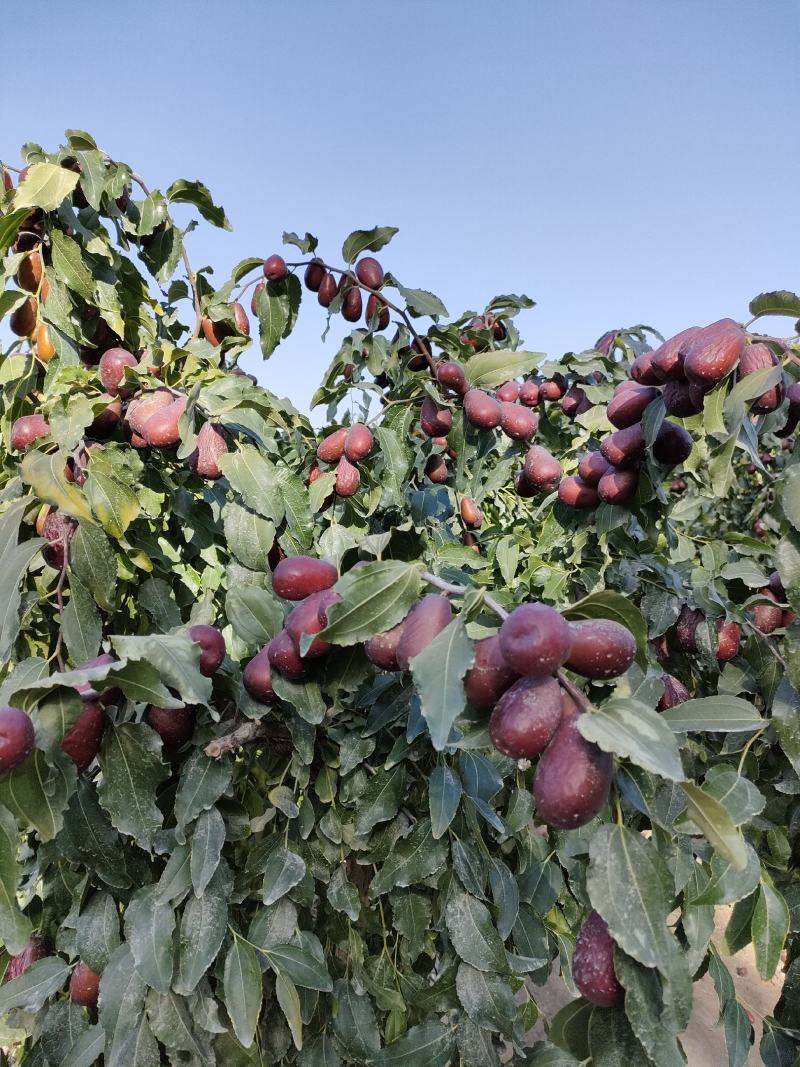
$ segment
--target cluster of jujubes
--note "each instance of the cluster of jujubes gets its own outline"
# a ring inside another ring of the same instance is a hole
[[[320,463],[335,470],[334,490],[339,497],[350,497],[358,491],[361,483],[359,471],[356,465],[368,457],[373,447],[373,434],[364,423],[355,423],[349,426],[344,426],[326,435],[317,448],[318,463],[314,463],[308,475],[308,485],[317,480],[324,471]],[[322,506],[327,506],[333,498],[329,497]]]

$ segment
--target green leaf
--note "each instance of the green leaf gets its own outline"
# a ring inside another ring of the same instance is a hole
[[[285,299],[275,286],[268,284],[257,292],[255,305],[259,323],[259,332],[262,354],[265,359],[269,358],[276,349],[282,338],[289,319],[288,311]]]
[[[69,975],[71,968],[58,956],[49,956],[33,962],[22,975],[5,983],[0,990],[0,1016],[4,1016],[14,1008],[21,1008],[31,1013],[39,1011],[48,998],[61,988]]]
[[[217,869],[226,835],[225,823],[217,808],[213,807],[202,812],[197,820],[191,840],[191,858],[190,867],[193,890],[196,896],[202,896],[210,880]]]
[[[342,252],[342,258],[348,264],[352,263],[365,251],[377,252],[387,244],[399,230],[395,227],[375,227],[370,230],[356,230],[350,233],[343,243]],[[314,251],[312,247],[300,249],[305,252]],[[284,241],[293,235],[284,234]]]
[[[445,317],[449,314],[446,307],[436,295],[428,291],[419,289],[410,289],[403,286],[395,280],[395,287],[403,298],[410,313],[416,316],[428,316],[434,318]]]
[[[508,937],[513,929],[519,914],[520,893],[518,883],[503,861],[495,857],[492,861],[489,873],[489,877],[493,901],[497,911],[497,926],[500,936],[504,940]]]
[[[214,204],[210,191],[204,184],[198,181],[188,181],[184,179],[179,179],[171,184],[166,193],[167,199],[170,203],[181,203],[190,204],[196,207],[204,218],[215,226],[228,230],[233,229],[222,208]]]
[[[757,970],[762,979],[766,981],[772,978],[779,964],[782,950],[789,931],[790,919],[789,909],[784,898],[777,890],[768,875],[763,873],[753,915],[751,929]]]
[[[251,649],[262,647],[283,628],[283,612],[277,599],[268,591],[255,586],[239,585],[230,590],[226,597],[226,614],[237,635]]]
[[[37,162],[30,166],[27,174],[16,190],[13,203],[15,209],[38,207],[45,211],[53,211],[74,191],[79,179],[78,174],[70,170],[48,162]]]
[[[609,590],[603,590],[591,594],[564,609],[562,613],[566,619],[586,619],[603,618],[610,619],[626,627],[636,637],[637,649],[637,663],[646,670],[648,631],[646,622],[640,611],[628,596]]]
[[[121,849],[121,842],[107,815],[100,806],[94,784],[79,779],[76,792],[71,797],[63,827],[58,835],[56,843],[59,850],[69,861],[85,865],[96,871],[105,882],[114,887],[126,887],[130,885],[130,879],[118,859]]]
[[[794,465],[784,472],[780,489],[780,497],[783,510],[787,518],[796,530],[800,530],[800,466]]]
[[[169,993],[173,972],[173,935],[175,927],[175,914],[170,904],[160,897],[157,885],[152,885],[140,890],[133,896],[125,911],[125,936],[132,953],[136,969],[147,985],[161,993]]]
[[[29,212],[26,208],[21,208],[12,211],[0,217],[0,252],[5,253],[8,248],[13,244],[24,221],[28,216]]]
[[[225,539],[228,548],[242,564],[252,570],[265,572],[269,569],[268,555],[275,541],[275,526],[269,521],[233,501],[226,504],[223,514]]]
[[[341,1062],[333,1039],[324,1033],[305,1046],[298,1060],[299,1067],[341,1067]]]
[[[95,287],[94,280],[82,257],[81,249],[77,242],[54,227],[50,234],[51,242],[52,266],[61,280],[74,292],[85,300],[94,302]]]
[[[397,814],[406,789],[406,774],[402,763],[388,770],[379,770],[368,782],[365,789],[358,798],[358,804],[355,821],[355,831],[358,835],[367,836],[377,823],[389,821]]]
[[[119,480],[91,466],[84,490],[94,515],[104,530],[113,538],[117,540],[121,539],[130,525],[139,516],[141,508],[138,498],[132,489]]]
[[[302,1019],[300,998],[295,985],[286,975],[279,973],[276,977],[276,998],[289,1026],[295,1048],[302,1049],[303,1044],[302,1037]]]
[[[454,770],[448,766],[438,766],[431,772],[428,785],[431,823],[433,838],[438,839],[442,837],[451,823],[458,809],[462,793],[462,788],[460,779]]]
[[[694,895],[687,888],[686,899],[693,906],[732,904],[752,894],[758,886],[761,872],[758,858],[752,846],[745,842],[746,862],[744,869],[736,869],[731,862],[714,852],[710,860],[710,876],[707,882],[700,887],[699,895]]]
[[[681,788],[688,798],[688,815],[718,852],[738,870],[744,870],[747,864],[747,855],[744,841],[740,832],[736,827],[726,807],[717,799],[693,783],[683,781]]]
[[[415,685],[420,698],[422,713],[427,723],[434,748],[440,751],[446,746],[455,719],[464,709],[466,700],[462,680],[474,659],[473,642],[468,638],[463,618],[459,617],[453,621],[429,643],[425,649],[412,659],[410,665]]]
[[[394,927],[405,940],[409,956],[412,962],[420,955],[423,950],[431,922],[432,909],[429,900],[419,893],[410,892],[393,894],[391,898]]]
[[[759,294],[750,302],[749,309],[752,316],[785,315],[796,318],[800,315],[800,296],[785,290]]]
[[[436,1022],[428,1022],[410,1028],[404,1036],[381,1049],[373,1061],[379,1067],[419,1067],[423,1064],[427,1067],[445,1067],[449,1063],[455,1036],[452,1030]]]
[[[358,1061],[371,1061],[380,1049],[380,1034],[371,1000],[366,994],[356,994],[352,985],[344,980],[337,980],[334,987],[334,998],[337,1008],[333,1021],[333,1029],[346,1054]]]
[[[723,732],[729,733],[744,732],[751,733],[761,728],[765,723],[756,709],[749,701],[734,696],[723,695],[689,700],[662,713],[661,718],[677,733],[696,731]]]
[[[60,1067],[91,1067],[97,1062],[105,1047],[105,1032],[101,1026],[95,1025],[88,1028],[78,1039],[62,1062]]]
[[[607,1009],[595,1008],[590,1018],[589,1029],[589,1040],[593,1067],[638,1067],[648,1067],[652,1063],[636,1037],[624,1012],[620,1009],[611,1008]]]
[[[676,1037],[665,1024],[663,1017],[664,1007],[662,989],[658,974],[654,969],[644,967],[620,951],[615,954],[614,968],[618,979],[625,989],[625,1012],[635,1035],[647,1053],[659,1067],[684,1067],[685,1060]]]
[[[23,825],[35,828],[42,842],[48,842],[54,838],[63,825],[65,811],[75,787],[76,777],[75,766],[69,758],[59,753],[50,767],[42,750],[34,749],[33,753],[20,765],[4,775],[0,781],[0,803],[6,806]]]
[[[502,942],[494,925],[487,907],[473,896],[463,892],[453,892],[448,900],[445,911],[445,922],[455,950],[461,959],[482,971],[507,971],[507,962]]]
[[[277,470],[253,445],[239,445],[236,451],[227,453],[219,458],[219,465],[224,475],[249,508],[258,514],[272,521],[276,527],[283,521],[285,512]]]
[[[99,758],[103,776],[98,790],[101,802],[116,829],[133,837],[142,848],[149,850],[156,832],[163,824],[163,814],[155,802],[157,788],[169,774],[169,769],[161,760],[161,740],[147,724],[122,723],[105,732]]]
[[[137,1032],[142,1016],[146,985],[136,970],[129,946],[123,942],[113,954],[102,976],[98,1009],[99,1021],[107,1036],[105,1064],[109,1067],[114,1063],[119,1067],[124,1067],[129,1061],[122,1057],[127,1054],[126,1045],[131,1036]]]
[[[64,475],[64,457],[57,452],[49,455],[35,450],[26,454],[20,465],[20,475],[25,482],[30,485],[36,496],[42,501],[55,506],[59,510],[72,517],[92,524],[94,520],[88,502],[80,489],[67,481]]]
[[[511,1031],[516,1015],[516,1007],[512,990],[506,981],[498,975],[479,970],[466,963],[461,963],[458,969],[456,984],[459,1001],[469,1017],[481,1028],[507,1034]]]
[[[70,582],[70,598],[63,613],[62,624],[62,633],[71,659],[75,662],[84,662],[97,654],[102,638],[102,621],[91,594],[79,580],[73,576]]]
[[[0,937],[10,954],[16,954],[22,951],[31,935],[32,927],[29,919],[20,909],[17,900],[17,891],[20,875],[17,854],[20,838],[15,819],[8,809],[0,806]]]
[[[533,372],[545,358],[544,354],[539,353],[505,350],[489,351],[475,355],[466,364],[466,374],[471,387],[481,389],[490,389],[516,378]]]
[[[118,907],[113,897],[108,892],[95,892],[79,915],[76,927],[76,946],[78,954],[83,961],[97,973],[102,974],[109,960],[120,943],[119,932],[119,914]]]
[[[418,597],[420,588],[419,568],[401,561],[390,560],[368,564],[365,568],[349,572],[339,579],[334,588],[341,597],[341,602],[332,605],[327,612],[328,624],[319,636],[339,646],[351,645],[386,631],[402,620]]]
[[[646,770],[673,781],[682,781],[685,776],[674,734],[660,716],[646,705],[632,698],[615,699],[579,718],[578,729],[586,739],[595,743],[604,751],[628,758]]]
[[[440,869],[445,863],[449,851],[446,840],[435,841],[429,819],[419,819],[408,837],[397,843],[370,884],[370,896],[374,899],[398,886],[407,887],[422,881]]]
[[[527,1067],[581,1067],[581,1062],[565,1050],[549,1045],[536,1052],[527,1060]]]
[[[324,962],[316,958],[310,951],[286,944],[273,946],[265,950],[270,963],[277,972],[286,975],[296,984],[304,988],[329,993],[333,990],[333,984]]]
[[[263,984],[261,968],[256,950],[238,937],[234,937],[225,959],[223,975],[223,988],[225,1005],[236,1035],[243,1046],[248,1049],[252,1045],[261,1010],[263,991]]]
[[[709,769],[704,780],[704,790],[720,801],[727,809],[735,825],[743,825],[761,812],[765,805],[765,797],[752,782],[741,776],[732,766],[719,764]]]
[[[347,879],[346,869],[342,866],[338,866],[334,871],[328,883],[326,894],[328,902],[334,910],[344,913],[354,922],[358,920],[361,908],[359,895],[357,887]]]
[[[184,908],[180,926],[177,975],[173,982],[175,992],[185,995],[192,993],[219,952],[227,929],[229,896],[231,884],[229,872],[223,863],[216,871],[202,897],[191,895]]]
[[[206,704],[210,698],[212,685],[211,680],[203,676],[199,671],[200,647],[184,632],[175,634],[117,635],[110,637],[112,645],[119,655],[129,661],[144,661],[157,669],[164,683],[178,692],[185,704]]]
[[[45,1054],[48,1064],[56,1064],[60,1066],[75,1044],[90,1026],[84,1009],[70,1000],[62,999],[49,1006],[46,1012],[41,1028],[40,1050]]]
[[[80,522],[70,544],[70,571],[90,590],[98,605],[105,610],[111,609],[114,602],[114,594],[117,582],[117,572],[114,551],[108,538],[99,527]]]
[[[301,882],[306,872],[306,864],[302,857],[282,846],[278,846],[270,855],[264,870],[262,900],[265,905],[270,905],[275,903],[295,886]]]

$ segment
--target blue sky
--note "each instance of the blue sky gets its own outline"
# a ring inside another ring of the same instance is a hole
[[[4,14],[5,39],[28,41],[25,62],[5,63],[0,71],[0,154],[14,162],[24,140],[55,148],[67,126],[88,129],[111,155],[131,163],[153,187],[165,188],[175,177],[202,178],[228,212],[233,234],[201,227],[188,239],[193,265],[214,264],[219,281],[240,258],[280,250],[283,229],[317,233],[322,254],[335,259],[349,230],[379,224],[401,228],[381,259],[404,284],[436,291],[455,315],[503,292],[527,292],[538,304],[519,321],[526,347],[552,355],[589,346],[606,329],[645,321],[667,334],[726,315],[745,319],[748,300],[762,290],[800,287],[798,256],[800,141],[798,135],[800,7],[795,0],[611,0],[367,3],[174,0],[121,5],[75,0],[61,4],[29,0]],[[295,335],[264,365],[255,347],[242,361],[265,385],[303,408],[335,349],[338,323],[323,346],[324,311],[310,300]]]

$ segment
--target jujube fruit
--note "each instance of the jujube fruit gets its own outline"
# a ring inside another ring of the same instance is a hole
[[[10,330],[19,337],[28,337],[33,333],[36,327],[38,311],[37,300],[32,296],[25,299],[23,303],[11,314],[9,321]]]
[[[446,436],[452,430],[452,411],[448,408],[439,408],[431,397],[426,395],[423,400],[420,415],[420,425],[423,432],[430,438]]]
[[[106,724],[106,714],[103,705],[98,701],[86,701],[76,721],[64,735],[61,742],[61,748],[74,762],[79,772],[86,770],[99,752]]]
[[[10,956],[5,974],[5,980],[10,981],[22,975],[34,962],[52,955],[50,943],[42,936],[33,934],[24,949],[18,954]]]
[[[205,422],[197,434],[195,450],[191,454],[187,461],[189,466],[198,476],[211,480],[217,480],[223,475],[219,464],[220,457],[228,453],[229,449],[225,433],[220,425],[210,422]]]
[[[623,625],[615,621],[601,618],[572,621],[568,623],[571,639],[571,648],[566,663],[569,669],[585,677],[595,679],[608,679],[624,673],[632,665],[636,654],[636,642],[632,633]]]
[[[610,935],[605,920],[595,911],[591,911],[584,923],[577,938],[572,960],[572,975],[579,992],[589,1002],[599,1007],[607,1008],[621,1005],[624,998],[624,991],[616,976],[614,968],[614,956],[616,943]]]
[[[49,543],[42,549],[42,554],[47,564],[57,570],[62,570],[68,560],[69,544],[77,525],[74,519],[57,510],[50,510],[44,519],[42,529],[43,535]]]
[[[641,354],[635,358],[631,366],[631,376],[635,382],[644,385],[660,385],[661,379],[652,366],[652,352],[647,352]]]
[[[636,468],[612,469],[601,477],[597,485],[597,492],[599,497],[603,502],[613,505],[622,505],[628,502],[636,493],[639,481],[639,472]]]
[[[541,383],[539,390],[540,400],[555,401],[559,400],[562,396],[564,392],[564,387],[557,381],[552,379]]]
[[[342,427],[327,435],[322,441],[317,448],[317,455],[320,460],[327,463],[337,463],[344,453],[345,443],[349,429],[348,427]]]
[[[513,403],[517,401],[520,393],[520,384],[514,380],[504,383],[496,389],[495,395],[499,401]]]
[[[562,666],[569,656],[571,645],[570,627],[561,614],[552,607],[539,603],[526,603],[514,609],[502,623],[499,633],[501,651],[509,665],[521,675],[539,677],[553,673]]]
[[[187,397],[182,396],[175,399],[169,404],[152,413],[145,423],[141,435],[149,446],[158,448],[165,447],[172,447],[180,441],[179,423],[187,404]]]
[[[460,515],[465,524],[473,528],[479,528],[482,523],[483,519],[481,510],[472,498],[468,497],[462,497],[460,503]]]
[[[309,290],[314,292],[318,291],[321,283],[326,273],[326,269],[321,260],[315,257],[308,265],[304,274],[304,283]]]
[[[379,289],[383,284],[385,275],[381,264],[373,257],[368,256],[362,258],[356,263],[355,270],[355,275],[360,283],[370,289]]]
[[[215,627],[205,624],[195,624],[189,628],[189,635],[193,642],[200,646],[201,652],[199,663],[199,671],[206,677],[211,677],[218,670],[225,658],[226,652],[225,640],[221,632]]]
[[[426,649],[434,639],[452,620],[452,607],[447,598],[436,594],[429,594],[416,603],[405,619],[397,647],[396,657],[399,668],[407,671],[411,659]]]
[[[326,272],[320,284],[318,291],[318,303],[324,307],[328,308],[338,293],[338,284],[332,273]]]
[[[680,352],[683,357],[683,368],[687,379],[701,385],[714,385],[723,380],[735,367],[744,349],[745,334],[741,326],[729,318],[724,318],[706,327],[700,329],[681,345]]]
[[[650,353],[650,365],[658,378],[662,381],[679,381],[685,378],[683,366],[684,358],[681,348],[699,333],[699,327],[691,327],[666,340],[661,346]]]
[[[130,402],[128,406],[125,418],[127,423],[132,430],[139,435],[143,435],[145,425],[150,416],[173,403],[174,398],[171,392],[165,388],[159,388],[151,392],[146,393]]]
[[[272,668],[277,670],[286,678],[291,681],[299,681],[305,675],[306,666],[299,654],[296,646],[288,632],[284,628],[267,645],[269,662]]]
[[[579,713],[564,716],[549,745],[540,758],[534,779],[533,790],[538,815],[547,824],[558,829],[573,829],[586,824],[595,817],[607,801],[613,774],[613,761],[611,755],[602,751],[598,746],[584,738],[577,727]]]
[[[482,710],[493,707],[506,690],[516,681],[519,675],[508,663],[503,655],[498,633],[475,641],[473,664],[466,673],[463,680],[464,691],[467,699],[475,708]]]
[[[196,719],[196,708],[192,706],[186,706],[175,709],[169,709],[152,705],[147,708],[143,719],[161,738],[164,751],[169,754],[173,754],[191,739],[194,730]]]
[[[693,609],[687,605],[683,605],[676,624],[676,635],[679,646],[688,653],[693,653],[697,651],[696,633],[698,626],[704,617],[702,612],[697,609]]]
[[[331,605],[340,601],[340,596],[332,589],[325,589],[313,594],[299,603],[289,614],[285,623],[285,629],[293,640],[302,658],[318,658],[331,650],[331,644],[315,637],[307,651],[303,653],[300,644],[303,634],[316,635],[327,626],[327,610]]]
[[[573,419],[589,410],[592,406],[591,402],[588,398],[584,390],[578,385],[573,385],[564,393],[560,403],[561,409],[566,417]]]
[[[364,642],[364,651],[367,657],[373,664],[386,671],[396,671],[400,669],[397,659],[397,648],[402,632],[405,619],[386,632],[376,635]]]
[[[669,674],[665,674],[661,677],[664,684],[664,691],[656,706],[656,711],[662,712],[671,708],[679,705],[691,699],[691,695],[687,689],[680,680]]]
[[[131,390],[121,388],[120,384],[123,380],[126,367],[134,368],[138,366],[138,361],[132,353],[123,348],[115,347],[106,350],[100,358],[98,366],[100,379],[104,390],[112,397],[130,395]]]
[[[351,322],[357,322],[361,317],[363,310],[363,303],[361,290],[354,286],[352,286],[345,291],[342,304],[342,314],[346,321]]]
[[[16,277],[17,286],[22,289],[34,294],[38,291],[44,272],[44,267],[41,253],[33,250],[20,264]]]
[[[34,414],[19,417],[11,426],[10,441],[11,447],[18,450],[23,450],[36,440],[50,434],[50,426],[43,416],[39,414]]]
[[[766,586],[759,591],[760,595],[770,600],[771,604],[757,604],[752,609],[753,626],[764,634],[768,634],[782,625],[783,610],[776,602],[775,594]]]
[[[531,759],[542,753],[549,743],[561,721],[561,687],[553,676],[535,678],[527,677],[518,680],[501,696],[492,713],[489,724],[490,737],[495,748],[504,755],[514,759]]]
[[[372,433],[367,426],[362,423],[355,423],[348,430],[345,438],[344,449],[344,455],[352,464],[364,460],[372,450],[374,441]]]
[[[670,415],[680,418],[688,418],[703,410],[703,398],[696,395],[695,387],[691,383],[685,381],[670,381],[664,385],[662,393],[666,412]]]
[[[106,402],[104,407],[96,414],[86,433],[96,438],[104,439],[110,436],[115,430],[122,416],[122,400],[118,397],[114,398],[107,394],[102,394],[98,400]]]
[[[0,709],[0,773],[8,772],[25,761],[33,750],[35,738],[34,728],[30,717],[23,711],[15,707],[6,706]]]
[[[287,265],[285,260],[280,254],[273,254],[266,259],[263,265],[263,272],[265,277],[272,282],[277,282],[281,281],[287,277],[288,271]]]
[[[245,667],[242,676],[243,685],[250,696],[256,701],[263,704],[272,704],[276,698],[272,684],[270,664],[267,645],[258,652],[248,663]]]
[[[617,389],[607,409],[607,419],[618,429],[624,429],[640,421],[644,412],[649,405],[659,394],[659,390],[652,386],[641,386],[634,382],[629,387],[622,390]]]
[[[448,473],[447,463],[441,455],[431,455],[426,462],[425,469],[425,474],[430,480],[436,484],[441,484],[447,481]]]
[[[685,428],[665,419],[658,432],[653,447],[653,457],[661,464],[668,467],[676,466],[684,462],[690,455],[693,445],[692,437]]]
[[[719,620],[717,624],[717,635],[718,639],[717,658],[719,662],[727,662],[736,656],[739,650],[741,635],[741,628],[739,624],[733,621]]]
[[[770,590],[781,603],[787,603],[787,598],[785,588],[779,573],[774,571],[770,574],[767,585]]]
[[[759,370],[763,370],[775,366],[779,363],[778,357],[766,343],[759,342],[746,345],[742,352],[739,367],[739,376],[741,380]],[[782,380],[751,402],[751,410],[757,414],[767,414],[777,409],[783,400],[785,390]]]
[[[105,707],[118,704],[125,698],[121,689],[117,687],[106,688],[98,693],[95,689],[95,683],[91,682],[77,684],[74,688],[83,699],[90,700],[96,699]],[[77,665],[76,670],[91,668],[96,666],[111,665],[116,663],[114,656],[108,653],[103,653]]]
[[[542,492],[549,492],[556,488],[561,479],[562,469],[558,461],[544,446],[534,445],[528,449],[525,456],[522,475],[525,481],[537,491]]]
[[[337,464],[335,475],[335,490],[338,495],[342,497],[348,497],[354,495],[358,490],[360,486],[360,475],[358,469],[343,455]]]
[[[469,389],[464,396],[464,412],[468,421],[479,429],[494,429],[500,424],[500,405],[497,401],[482,390]]]
[[[585,483],[580,477],[573,475],[561,479],[558,486],[558,492],[559,500],[566,505],[575,508],[589,508],[597,506],[600,501],[596,488]]]
[[[515,440],[527,441],[531,439],[537,431],[539,422],[538,415],[529,408],[514,403],[502,402],[500,406],[500,426],[505,434]]]
[[[581,459],[578,466],[578,475],[586,485],[596,487],[603,476],[609,471],[613,469],[600,451],[586,453]]]
[[[534,407],[538,405],[539,401],[539,384],[535,381],[529,380],[522,383],[519,394],[519,402],[527,407]]]
[[[448,360],[437,363],[436,372],[437,381],[447,389],[459,395],[463,395],[467,392],[469,385],[463,365],[456,360]]]
[[[375,328],[379,330],[384,330],[389,325],[390,317],[389,309],[384,301],[379,297],[372,293],[367,301],[365,317],[368,324],[372,322],[373,318],[377,315],[377,323]]]
[[[280,561],[274,568],[272,578],[273,589],[277,596],[290,601],[302,600],[315,593],[332,587],[338,579],[338,573],[335,567],[327,561],[305,555],[289,556]]]
[[[40,323],[37,328],[36,337],[36,352],[39,359],[44,363],[48,363],[55,354],[55,349],[51,337],[49,327],[46,323]]]
[[[637,423],[623,429],[617,430],[601,440],[600,450],[605,459],[613,466],[620,467],[628,465],[643,457],[645,449],[645,439],[641,423]]]
[[[70,984],[70,997],[73,1002],[82,1006],[90,1007],[95,1005],[98,1001],[100,977],[84,962],[80,960],[71,975]]]

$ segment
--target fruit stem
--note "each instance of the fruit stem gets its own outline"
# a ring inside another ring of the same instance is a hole
[[[424,581],[448,594],[456,596],[462,596],[471,590],[467,587],[447,582],[428,571],[423,571],[420,576]],[[494,598],[487,594],[484,594],[484,601],[487,607],[502,619],[508,618],[509,612],[500,605]]]
[[[561,685],[575,701],[583,712],[592,708],[593,706],[584,693],[568,679],[562,670],[558,670],[555,675]]]

